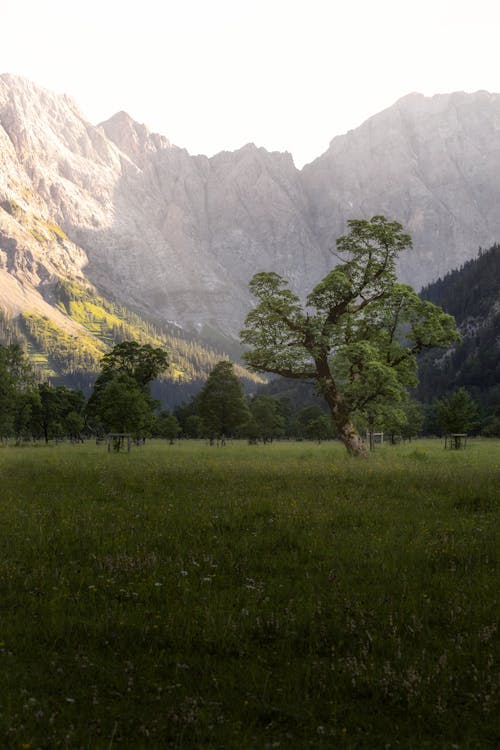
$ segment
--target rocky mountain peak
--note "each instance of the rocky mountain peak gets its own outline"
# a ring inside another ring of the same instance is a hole
[[[366,121],[357,129],[333,139],[327,152],[303,170],[304,181],[309,195],[313,222],[323,248],[331,247],[348,219],[383,214],[402,222],[413,237],[414,250],[401,260],[400,276],[417,288],[462,263],[477,252],[479,246],[489,246],[500,237],[500,218],[495,207],[500,199],[500,95],[480,91],[473,94],[457,92],[426,97],[420,94],[410,94]]]
[[[99,128],[103,131],[110,140],[138,166],[143,169],[149,154],[155,153],[173,147],[167,138],[159,134],[151,132],[145,124],[138,123],[126,112],[120,111],[107,120],[99,124]]]
[[[5,205],[0,241],[4,272],[35,286],[42,283],[45,266],[49,278],[67,267],[74,276],[83,271],[87,279],[116,298],[156,317],[236,335],[252,303],[247,289],[251,275],[260,270],[276,271],[288,279],[297,293],[305,295],[332,266],[331,249],[351,218],[369,218],[377,213],[400,221],[413,236],[414,249],[401,259],[399,278],[418,287],[442,275],[500,239],[500,95],[480,91],[473,94],[458,92],[428,97],[413,92],[348,133],[333,139],[327,152],[299,172],[289,153],[270,152],[251,143],[234,152],[224,151],[212,157],[192,156],[121,111],[97,127],[90,124],[69,97],[56,95],[15,76],[0,76],[0,206]],[[85,251],[71,269],[70,257],[75,251],[71,241]],[[29,250],[34,260],[29,267],[22,260]]]

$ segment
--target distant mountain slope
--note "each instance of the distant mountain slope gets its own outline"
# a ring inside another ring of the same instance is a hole
[[[0,77],[0,204],[8,209],[0,213],[0,292],[4,309],[25,309],[24,296],[41,311],[48,299],[47,291],[56,276],[90,282],[109,296],[147,316],[197,331],[236,338],[251,303],[247,283],[256,271],[273,270],[285,276],[302,296],[336,263],[330,251],[349,218],[365,218],[382,213],[403,223],[413,235],[415,249],[400,260],[400,277],[418,288],[464,262],[479,248],[500,240],[500,95],[484,92],[447,94],[428,98],[413,93],[343,136],[334,139],[328,151],[299,173],[289,154],[271,153],[250,144],[234,152],[223,152],[213,157],[192,156],[121,112],[97,127],[90,124],[70,97],[56,95],[16,76],[4,75]],[[43,223],[59,227],[67,239],[39,230]]]
[[[460,269],[452,272],[422,290],[421,297],[441,306],[447,312],[454,315],[462,336],[462,342],[444,355],[440,352],[431,352],[422,357],[420,363],[420,383],[417,395],[425,401],[430,401],[463,386],[490,412],[496,406],[500,406],[500,245],[496,244],[486,251],[482,251],[478,257],[465,263]]]
[[[185,399],[197,390],[218,361],[227,356],[221,351],[217,351],[187,336],[173,326],[154,324],[97,293],[94,287],[59,278],[51,287],[51,303],[61,315],[61,319],[76,326],[77,334],[70,326],[60,327],[57,316],[48,316],[35,312],[25,312],[15,318],[0,312],[0,343],[16,342],[22,345],[41,378],[89,391],[98,371],[101,358],[113,346],[123,340],[134,340],[167,349],[170,365],[164,376],[154,386],[155,396],[171,407]],[[253,388],[264,380],[237,364],[234,372]]]

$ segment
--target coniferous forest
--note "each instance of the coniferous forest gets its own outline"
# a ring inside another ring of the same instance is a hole
[[[422,298],[437,304],[454,317],[463,339],[446,353],[439,351],[425,353],[420,356],[419,383],[416,394],[420,401],[429,403],[464,387],[478,404],[484,419],[489,423],[500,408],[500,245],[496,244],[487,250],[480,250],[478,257],[465,263],[461,268],[451,272],[441,279],[423,289],[421,293]]]

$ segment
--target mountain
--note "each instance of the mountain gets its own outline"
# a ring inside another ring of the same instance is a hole
[[[453,271],[422,290],[421,296],[439,306],[454,316],[462,336],[462,341],[444,354],[440,351],[429,352],[421,357],[419,368],[420,384],[418,390],[418,397],[429,402],[464,386],[482,407],[485,413],[491,413],[500,408],[500,245],[496,244],[486,251],[481,251],[478,258],[468,261],[459,269]]]
[[[401,278],[418,289],[475,255],[479,246],[487,247],[500,239],[500,95],[481,91],[472,94],[456,93],[427,97],[411,93],[386,110],[372,117],[355,130],[333,139],[327,152],[303,170],[303,179],[310,202],[312,223],[316,229],[321,248],[334,247],[336,237],[348,218],[381,214],[401,221],[413,238],[414,250],[402,259],[399,266]]]
[[[428,98],[413,93],[345,135],[334,138],[327,152],[299,172],[290,154],[267,151],[252,144],[211,157],[194,156],[120,112],[98,126],[91,125],[70,97],[53,94],[21,78],[2,74],[0,86],[0,304],[11,316],[31,310],[73,336],[84,335],[81,324],[54,303],[53,290],[61,277],[81,284],[161,325],[168,322],[219,347],[236,346],[241,323],[252,304],[247,285],[255,271],[273,270],[288,278],[295,290],[304,296],[336,261],[330,250],[350,218],[366,218],[382,213],[403,223],[413,235],[414,247],[398,265],[401,279],[418,287],[445,274],[500,238],[500,95],[483,92],[446,94]]]

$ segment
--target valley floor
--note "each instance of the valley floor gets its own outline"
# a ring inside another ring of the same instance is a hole
[[[0,747],[5,748],[194,748],[198,749],[307,748],[425,748],[482,750],[500,745],[499,532],[500,441],[477,440],[462,451],[445,451],[439,440],[378,448],[368,461],[351,460],[339,444],[290,443],[250,446],[243,442],[212,449],[202,442],[153,442],[126,454],[111,454],[96,444],[0,448]]]

